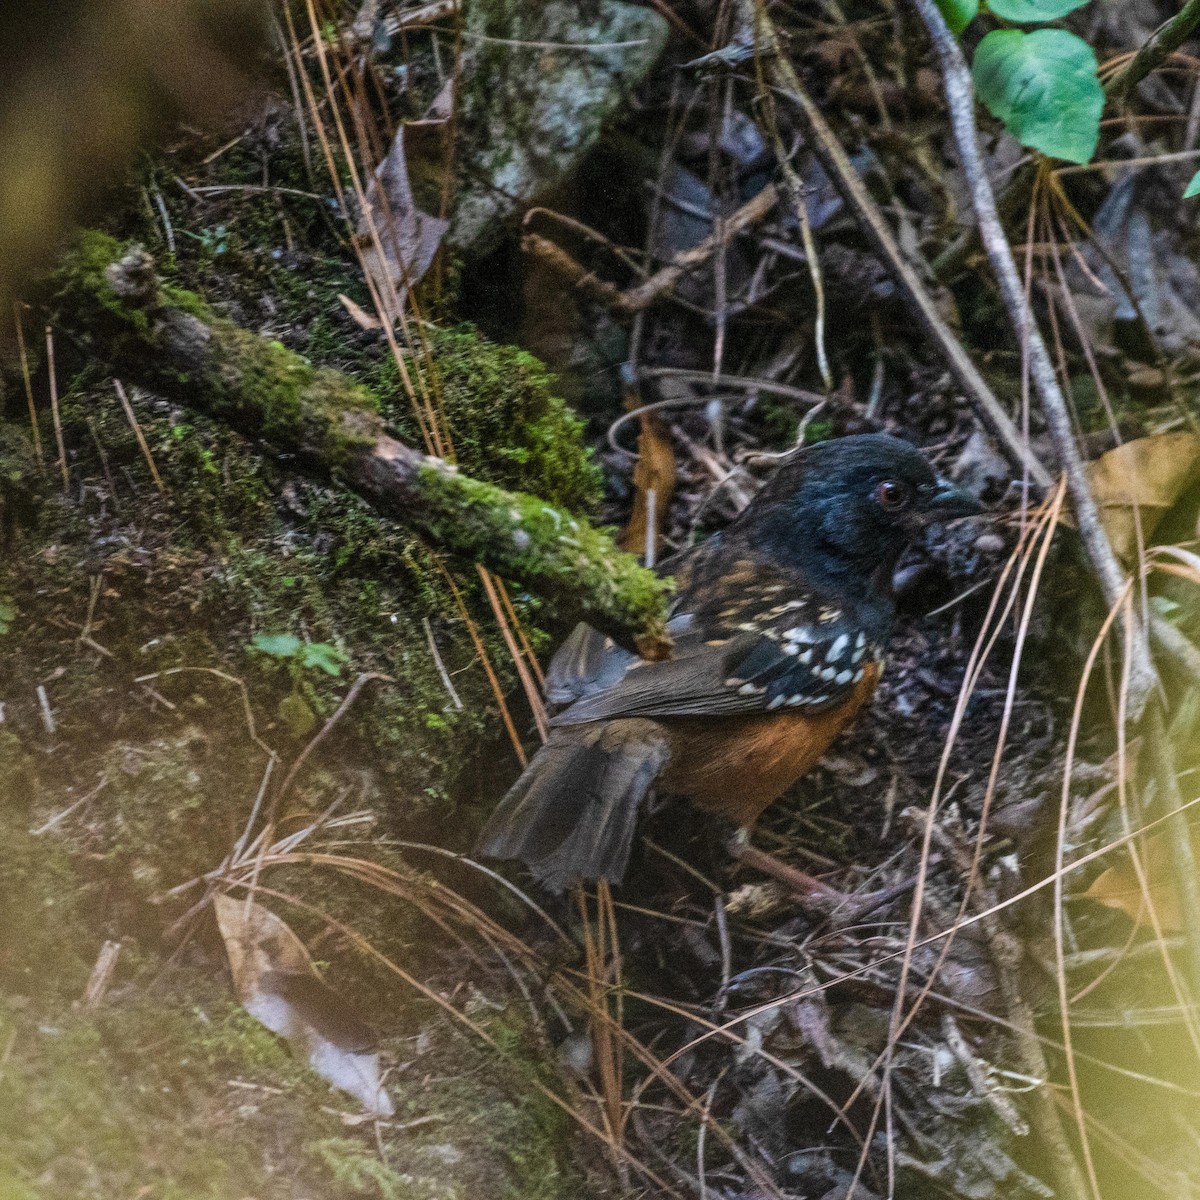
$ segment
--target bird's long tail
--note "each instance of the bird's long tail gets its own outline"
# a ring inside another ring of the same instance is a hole
[[[604,879],[619,885],[627,867],[640,806],[656,777],[668,760],[669,752],[662,728],[652,721],[628,719],[555,729],[492,815],[475,845],[478,856],[522,861],[546,888],[559,893],[576,883]]]

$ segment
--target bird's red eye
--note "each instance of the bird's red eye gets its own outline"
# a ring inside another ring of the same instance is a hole
[[[877,486],[876,496],[881,506],[887,510],[896,511],[908,504],[910,497],[909,488],[902,482],[895,480],[884,480]]]

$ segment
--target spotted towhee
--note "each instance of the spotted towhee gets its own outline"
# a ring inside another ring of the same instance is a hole
[[[625,874],[640,806],[652,786],[749,827],[769,804],[813,766],[875,690],[894,615],[892,577],[900,553],[925,524],[982,511],[976,499],[937,474],[913,446],[889,435],[873,434],[831,440],[789,455],[766,486],[728,528],[661,564],[678,582],[668,628],[674,640],[674,654],[667,662],[642,661],[587,625],[577,627],[550,664],[547,700],[559,708],[548,739],[490,818],[476,852],[494,858],[522,860],[551,891],[603,877],[617,884]]]

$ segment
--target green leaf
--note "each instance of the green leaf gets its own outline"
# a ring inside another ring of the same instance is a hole
[[[1183,194],[1183,198],[1191,198],[1200,195],[1200,169],[1193,176],[1189,182]]]
[[[980,0],[934,0],[953,33],[957,35],[961,34],[979,12]]]
[[[1021,143],[1050,156],[1084,164],[1093,156],[1099,137],[1099,123],[1105,97],[1097,76],[1097,58],[1089,45],[1072,33],[1054,28],[1031,31],[995,30],[986,35],[978,47],[973,64],[975,87],[982,102]]]
[[[301,639],[291,634],[257,634],[252,639],[251,644],[252,648],[270,656],[282,659],[289,659],[294,658],[303,646]]]
[[[318,669],[331,676],[339,676],[348,657],[342,650],[325,643],[312,643],[304,646],[300,656],[301,666]]]
[[[1086,4],[1089,0],[988,0],[988,10],[1000,18],[1019,23],[1040,23],[1055,20]]]

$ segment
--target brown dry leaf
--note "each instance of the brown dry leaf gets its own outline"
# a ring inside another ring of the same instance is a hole
[[[374,1116],[392,1116],[395,1108],[380,1081],[379,1055],[373,1051],[374,1031],[352,1011],[347,1002],[321,980],[303,943],[279,917],[255,902],[219,895],[213,898],[217,921],[226,948],[238,996],[245,1009],[271,1031],[287,1039],[306,1058],[310,1066],[329,1083],[359,1100]]]
[[[621,546],[633,554],[644,554],[647,546],[647,529],[650,504],[650,491],[654,492],[655,545],[664,525],[676,482],[676,465],[666,423],[657,413],[645,413],[640,417],[641,429],[638,441],[639,456],[633,471],[635,494],[631,517],[621,536]]]
[[[1137,559],[1137,527],[1135,507],[1144,540],[1149,542],[1161,519],[1189,489],[1200,483],[1200,436],[1189,432],[1173,432],[1154,435],[1129,442],[1106,453],[1088,465],[1088,477],[1103,523],[1116,552],[1127,563]]]
[[[377,168],[366,190],[366,204],[355,234],[365,270],[379,294],[388,319],[394,323],[401,317],[407,293],[427,272],[451,223],[418,209],[410,184],[409,161],[419,143],[423,145],[447,123],[453,101],[452,84],[448,82],[432,103],[427,119],[401,125],[385,158]]]
[[[1183,928],[1175,887],[1172,882],[1173,862],[1167,834],[1150,837],[1140,849],[1140,858],[1148,886],[1149,900],[1164,932],[1177,932]],[[1142,891],[1130,857],[1125,856],[1122,860],[1102,873],[1086,891],[1085,895],[1092,900],[1125,913],[1137,925],[1149,924],[1147,897]],[[1194,832],[1192,838],[1196,852],[1200,853],[1200,840]]]

